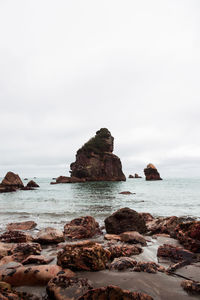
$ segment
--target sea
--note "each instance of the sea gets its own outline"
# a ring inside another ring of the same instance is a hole
[[[33,178],[39,184],[40,188],[34,190],[0,194],[0,231],[5,230],[6,223],[33,220],[38,224],[38,229],[49,226],[62,229],[65,223],[77,217],[89,215],[94,217],[102,226],[104,223],[104,219],[120,208],[128,207],[139,212],[148,212],[155,216],[161,216],[165,217],[173,215],[192,218],[200,220],[200,178],[171,178],[160,181],[147,181],[143,178],[139,179],[128,179],[124,182],[93,182],[51,185],[52,178]],[[125,191],[129,191],[133,194],[125,195],[119,193]],[[28,182],[24,180],[24,185]]]

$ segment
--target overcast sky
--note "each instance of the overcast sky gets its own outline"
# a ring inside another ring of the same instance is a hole
[[[200,0],[139,0],[97,0],[0,0],[0,145],[0,176],[4,176],[9,169],[23,176],[55,176],[68,174],[70,163],[75,160],[75,154],[79,147],[91,137],[102,127],[108,127],[115,139],[115,152],[121,159],[125,174],[136,173],[142,174],[144,167],[150,162],[155,164],[163,177],[179,176],[183,177],[200,176]]]

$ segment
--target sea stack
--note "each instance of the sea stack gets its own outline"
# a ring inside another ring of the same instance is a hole
[[[107,128],[102,128],[97,131],[95,136],[82,146],[77,152],[76,157],[76,161],[70,165],[71,171],[71,177],[83,178],[87,181],[125,181],[126,178],[122,171],[122,167],[121,162],[119,157],[113,154],[113,147],[114,139],[110,132]]]
[[[146,180],[150,181],[151,180],[162,180],[162,178],[161,178],[159,173],[154,165],[150,163],[150,165],[149,163],[145,169],[144,168],[144,173],[146,177]]]

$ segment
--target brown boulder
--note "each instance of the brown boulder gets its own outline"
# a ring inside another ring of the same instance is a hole
[[[1,235],[0,236],[0,240],[1,242],[10,243],[24,243],[32,241],[32,236],[27,233],[19,231],[8,231],[6,232]]]
[[[39,186],[35,181],[32,180],[27,183],[27,187],[36,188],[40,187]]]
[[[41,244],[48,244],[59,243],[64,241],[64,237],[63,232],[57,229],[49,227],[48,227],[39,231],[37,235],[33,240]]]
[[[70,165],[71,171],[71,176],[74,177],[83,178],[87,181],[122,181],[126,180],[125,176],[122,171],[122,167],[120,159],[112,153],[113,151],[113,143],[114,139],[106,128],[102,128],[98,131],[97,131],[95,136],[82,146],[77,152],[76,157],[76,161]]]
[[[151,180],[162,180],[162,179],[156,168],[153,164],[148,164],[146,168],[145,167],[144,172],[146,179],[146,180],[150,181]]]
[[[152,219],[147,220],[146,224],[148,231],[152,234],[164,233],[172,235],[173,238],[174,234],[174,231],[178,224],[181,222],[181,218],[175,217],[177,216],[171,216],[173,217],[159,218]]]
[[[142,248],[139,247],[134,245],[129,245],[124,244],[120,245],[108,245],[107,249],[109,250],[111,254],[110,259],[113,260],[115,258],[124,257],[128,257],[133,255],[137,255],[141,253],[142,252]]]
[[[36,227],[38,225],[33,221],[26,221],[24,222],[10,223],[6,226],[7,230],[11,231],[12,230],[30,230]]]
[[[8,172],[4,178],[1,183],[2,186],[8,186],[16,188],[23,188],[24,186],[22,181],[18,174],[16,174],[12,172]]]
[[[55,258],[49,258],[45,257],[42,255],[32,255],[28,256],[26,259],[25,258],[22,262],[23,265],[30,264],[37,264],[39,265],[48,264]]]
[[[196,282],[191,280],[185,280],[183,281],[182,281],[181,285],[185,291],[186,291],[190,294],[193,294],[200,295],[200,282]]]
[[[9,243],[8,244],[4,243],[0,243],[0,259],[5,256],[9,255],[9,253],[10,253],[13,246]]]
[[[37,256],[41,254],[42,249],[40,245],[41,244],[35,243],[20,243],[15,245],[14,245],[10,252],[11,252],[12,256],[15,261],[21,262],[25,260],[25,259],[31,255],[37,255]]]
[[[128,257],[118,257],[120,258],[115,258],[108,266],[110,270],[116,270],[120,271],[125,270],[129,268],[132,268],[137,265],[137,261],[132,258]]]
[[[139,243],[144,246],[148,245],[147,244],[147,243],[144,237],[136,231],[130,231],[128,232],[124,232],[120,234],[121,240],[122,241],[128,243]]]
[[[133,271],[138,272],[154,273],[153,274],[157,273],[157,271],[161,272],[165,272],[165,268],[159,265],[154,262],[141,262],[141,261],[137,263],[137,265],[133,267]]]
[[[119,234],[128,231],[137,231],[140,233],[145,233],[147,230],[144,220],[137,212],[129,208],[121,208],[110,216],[105,219],[105,225],[107,233],[112,234]]]
[[[47,292],[50,299],[59,300],[72,300],[79,299],[79,297],[86,293],[88,290],[92,289],[92,287],[86,278],[71,278],[67,276],[65,275],[67,274],[60,274],[49,281],[47,287]]]
[[[71,239],[79,239],[90,238],[94,236],[94,235],[101,234],[101,229],[100,231],[99,225],[94,218],[90,216],[85,216],[87,217],[82,217],[74,219],[70,222],[64,226],[64,230],[65,236]]]
[[[64,268],[70,268],[71,270],[92,271],[96,271],[105,269],[107,263],[110,257],[110,252],[102,247],[100,244],[90,241],[83,241],[85,242],[80,242],[73,244],[69,244],[65,245],[63,250],[62,251],[58,253],[57,260],[58,265],[62,266]]]
[[[60,272],[63,272],[62,268],[56,265],[38,265],[40,266],[36,266],[26,267],[24,266],[13,269],[8,269],[0,270],[0,280],[2,280],[12,285],[13,286],[24,286],[29,285],[27,286],[40,285],[46,285],[49,281],[51,279],[58,275],[59,275]],[[74,277],[74,273],[69,270],[65,270],[66,275]]]
[[[98,288],[90,290],[87,292],[81,297],[77,300],[109,300],[152,300],[154,299],[150,296],[144,293],[136,292],[132,292],[127,290],[123,290],[119,287],[110,285],[109,286]]]
[[[173,261],[191,261],[196,258],[196,255],[188,250],[186,250],[180,247],[176,247],[172,245],[165,244],[160,246],[159,247],[157,251],[157,256],[160,257],[165,257],[170,259]]]
[[[200,253],[200,221],[191,221],[193,222],[181,223],[176,227],[175,232],[176,237],[179,241],[182,245],[183,244],[185,248],[193,252]]]

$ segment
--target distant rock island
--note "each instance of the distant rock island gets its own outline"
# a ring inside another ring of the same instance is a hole
[[[149,163],[145,169],[144,168],[144,173],[146,177],[146,180],[150,181],[151,180],[162,180],[162,178],[161,178],[159,173],[154,165],[150,163],[150,165]]]
[[[76,161],[70,165],[71,171],[71,178],[76,178],[83,179],[86,181],[125,181],[126,178],[122,171],[122,167],[121,162],[119,157],[113,154],[113,147],[114,139],[110,132],[107,128],[102,128],[96,132],[96,135],[83,145],[77,152],[76,157]]]

